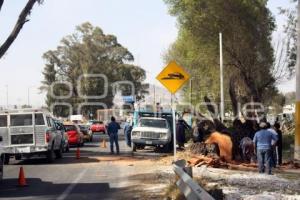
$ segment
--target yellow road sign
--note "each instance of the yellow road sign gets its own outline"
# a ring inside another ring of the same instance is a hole
[[[174,61],[172,61],[166,66],[156,78],[160,83],[166,87],[172,94],[176,93],[186,82],[187,81],[189,80],[190,76],[185,70]]]

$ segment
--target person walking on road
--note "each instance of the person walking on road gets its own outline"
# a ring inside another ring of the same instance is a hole
[[[124,129],[124,133],[126,141],[127,146],[130,147],[131,147],[131,136],[132,126],[133,128],[132,123],[130,119],[128,119],[125,125]]]
[[[114,142],[116,146],[116,151],[118,155],[120,153],[119,149],[118,136],[118,130],[121,129],[119,124],[116,121],[115,117],[112,116],[111,118],[111,122],[108,125],[107,131],[110,139],[110,146],[111,154],[114,154]]]
[[[257,132],[256,132],[254,137],[253,140],[255,147],[258,160],[259,173],[264,173],[265,171],[265,163],[267,168],[267,173],[272,176],[271,156],[272,158],[272,140],[276,141],[278,140],[275,134],[268,130],[267,124],[265,122],[261,122],[259,125],[261,129]]]

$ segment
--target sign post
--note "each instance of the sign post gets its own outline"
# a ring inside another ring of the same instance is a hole
[[[176,108],[174,101],[175,99],[173,93],[171,98],[173,98],[172,103],[172,113],[173,129],[173,146],[174,158],[174,162],[176,159],[176,110],[175,112]]]
[[[175,98],[175,93],[189,80],[190,76],[185,70],[174,61],[171,61],[161,72],[156,78],[171,94],[172,109],[173,127],[173,134],[174,162],[176,159],[176,113]]]

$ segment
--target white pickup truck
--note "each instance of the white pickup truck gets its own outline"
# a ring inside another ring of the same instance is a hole
[[[163,147],[164,151],[169,151],[172,139],[171,130],[169,124],[167,120],[163,118],[149,117],[141,117],[139,120],[138,125],[134,128],[133,129],[131,133],[132,149],[134,152],[138,148],[143,148],[146,146],[152,146]]]
[[[40,110],[35,110],[28,109],[24,110],[0,111],[0,135],[2,138],[1,146],[2,144],[2,159],[6,165],[7,163],[8,165],[10,157],[14,156],[18,160],[22,159],[23,157],[28,158],[34,155],[43,155],[47,157],[48,162],[52,162],[55,157],[58,158],[62,157],[63,145],[63,137],[61,131],[57,130],[53,119],[50,113]]]

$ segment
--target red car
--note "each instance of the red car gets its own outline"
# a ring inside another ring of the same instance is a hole
[[[66,131],[68,135],[68,143],[71,145],[76,145],[83,146],[84,144],[84,136],[82,132],[80,130],[79,126],[75,124],[64,124]]]
[[[105,134],[106,132],[106,128],[103,122],[101,121],[94,121],[91,126],[90,129],[92,133],[101,133]]]

